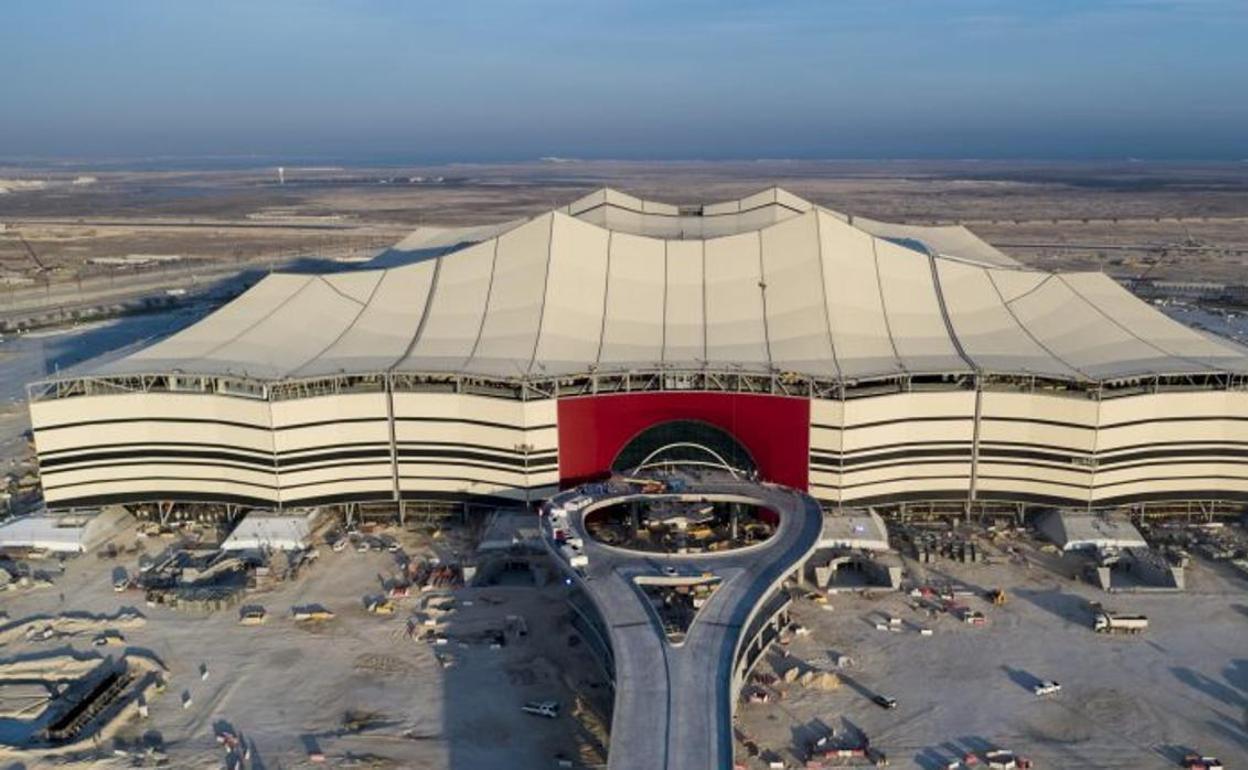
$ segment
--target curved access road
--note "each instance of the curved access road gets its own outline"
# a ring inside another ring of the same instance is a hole
[[[732,715],[738,693],[734,675],[740,651],[747,641],[741,638],[759,608],[813,553],[821,531],[822,513],[816,501],[803,493],[780,486],[747,482],[725,475],[712,478],[690,478],[680,493],[642,494],[636,485],[621,481],[585,486],[559,494],[543,507],[543,539],[593,600],[609,632],[615,663],[615,697],[608,770],[715,770],[733,767]],[[636,499],[745,502],[768,507],[780,514],[780,522],[772,537],[760,544],[729,551],[697,554],[661,554],[617,548],[596,541],[585,531],[585,515],[604,507]],[[633,580],[638,577],[671,577],[664,567],[692,576],[710,572],[720,577],[720,586],[698,613],[682,644],[669,643],[648,603]],[[554,538],[554,529],[562,529],[577,546],[576,558]]]

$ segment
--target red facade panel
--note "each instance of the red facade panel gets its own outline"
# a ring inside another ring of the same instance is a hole
[[[808,480],[810,407],[808,399],[766,395],[697,392],[683,393],[662,392],[594,396],[560,399],[557,405],[560,479],[564,485],[572,485],[608,474],[612,462],[623,447],[640,432],[654,425],[673,420],[699,420],[726,430],[749,451],[764,479],[806,491]]]

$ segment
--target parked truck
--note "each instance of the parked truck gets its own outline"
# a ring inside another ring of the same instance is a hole
[[[1093,628],[1097,633],[1116,633],[1139,634],[1148,628],[1148,619],[1146,615],[1120,613],[1104,609],[1096,610]]]

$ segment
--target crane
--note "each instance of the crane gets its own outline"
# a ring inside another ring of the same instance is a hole
[[[17,235],[30,257],[37,267],[36,274],[41,274],[47,272],[48,268],[42,261],[32,246],[19,232]]]

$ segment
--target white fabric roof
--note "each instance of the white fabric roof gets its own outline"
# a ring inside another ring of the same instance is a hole
[[[1095,548],[1099,549],[1114,548],[1147,548],[1148,544],[1136,528],[1124,517],[1107,517],[1081,511],[1060,510],[1050,512],[1038,523],[1042,533],[1065,551]]]
[[[312,527],[318,512],[314,510],[302,515],[279,515],[261,511],[247,513],[221,545],[221,549],[226,551],[241,550],[259,550],[265,548],[277,550],[299,550],[309,547]]]
[[[450,231],[411,240],[411,252],[432,248],[427,256],[392,268],[319,275],[273,274],[195,326],[101,369],[101,373],[179,372],[293,378],[391,370],[428,373],[467,373],[504,378],[666,368],[788,372],[853,381],[902,373],[927,374],[980,371],[1101,381],[1135,376],[1248,370],[1248,352],[1232,343],[1204,335],[1162,315],[1101,273],[1050,274],[1021,268],[963,229],[896,226],[842,216],[774,188],[741,201],[691,208],[648,202],[608,190],[518,224]],[[698,218],[714,237],[689,237]],[[671,238],[645,234],[666,228]]]
[[[31,548],[57,552],[75,553],[90,550],[116,532],[132,520],[129,515],[116,509],[102,512],[48,514],[44,513],[33,514],[12,518],[0,525],[0,548]]]

